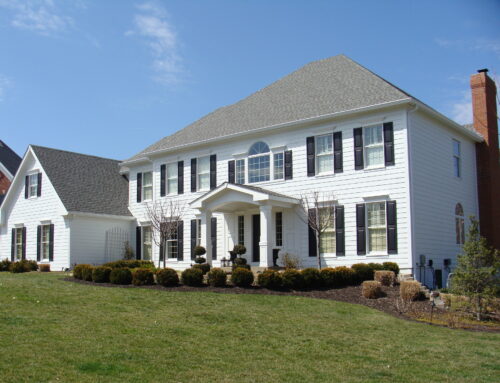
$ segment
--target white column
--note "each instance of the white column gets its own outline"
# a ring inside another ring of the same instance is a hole
[[[259,245],[260,247],[260,267],[269,267],[273,265],[272,260],[272,206],[266,205],[262,205],[260,208],[260,230],[261,232]]]
[[[207,258],[207,263],[212,264],[212,256],[211,251],[212,253],[211,238],[211,219],[212,215],[210,211],[206,210],[201,214],[201,229],[202,233],[201,238],[201,246],[205,247],[206,251],[205,257]]]

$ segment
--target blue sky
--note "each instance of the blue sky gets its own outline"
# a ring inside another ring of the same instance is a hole
[[[500,76],[500,1],[409,1],[262,1],[200,1],[56,0],[0,1],[0,138],[22,155],[29,143],[124,160],[161,138],[172,133],[219,107],[233,103],[309,62],[343,53],[445,114],[462,123],[471,120],[469,76],[479,68],[488,67],[492,76]]]

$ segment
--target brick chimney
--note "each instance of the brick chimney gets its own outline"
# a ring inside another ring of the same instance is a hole
[[[493,247],[500,249],[500,165],[498,131],[497,100],[497,91],[495,83],[487,74],[488,69],[483,69],[472,75],[470,81],[472,93],[473,119],[473,125],[475,130],[482,135],[485,141],[476,145],[478,190],[480,229],[481,235],[485,237]]]

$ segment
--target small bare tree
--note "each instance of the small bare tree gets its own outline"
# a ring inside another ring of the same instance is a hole
[[[178,223],[183,217],[185,208],[185,204],[175,199],[161,199],[146,204],[146,212],[150,222],[151,222],[152,235],[152,239],[156,246],[158,246],[162,254],[159,255],[158,266],[161,267],[161,261],[163,258],[163,267],[166,267],[166,251],[165,240],[177,237]]]
[[[308,226],[314,233],[316,238],[316,253],[319,270],[322,268],[321,260],[320,247],[322,237],[325,235],[326,231],[334,225],[335,211],[334,201],[335,197],[333,193],[328,193],[310,192],[312,193],[301,195],[300,212],[298,215]]]

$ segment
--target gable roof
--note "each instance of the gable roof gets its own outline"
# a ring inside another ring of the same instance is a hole
[[[128,206],[128,180],[119,174],[119,161],[44,147],[31,145],[31,148],[38,159],[47,176],[55,189],[64,206],[68,212],[78,212],[109,215],[131,216]]]
[[[257,129],[360,108],[408,99],[412,97],[411,96],[344,55],[340,55],[310,63],[242,100],[234,104],[220,108],[175,133],[160,140],[137,154],[125,162],[136,160],[150,153],[207,140],[250,131]]]
[[[0,139],[0,163],[14,176],[21,163],[22,158],[18,155],[8,146]]]

